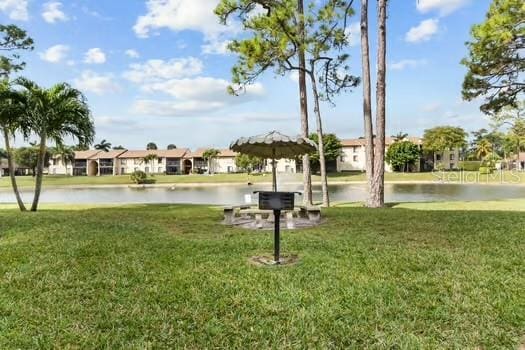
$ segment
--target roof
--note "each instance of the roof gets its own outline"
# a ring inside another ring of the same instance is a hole
[[[185,155],[185,158],[203,158],[203,154],[210,148],[200,148],[196,150]],[[238,153],[233,151],[229,149],[222,149],[221,151],[220,149],[220,154],[218,155],[219,159],[221,157],[227,158],[228,157],[233,157],[237,156]]]
[[[341,140],[343,147],[361,146],[365,146],[366,142],[365,138],[359,138],[355,139],[347,139]],[[409,141],[414,143],[418,145],[422,145],[422,139],[418,137],[407,137],[402,141]],[[395,138],[391,137],[386,137],[385,139],[385,143],[386,145],[390,145],[396,141]]]
[[[79,159],[81,160],[90,158],[101,152],[102,151],[96,150],[87,150],[85,151],[75,151],[75,159]]]
[[[181,158],[185,156],[189,151],[189,149],[181,148],[182,149],[164,150],[134,150],[126,151],[118,156],[118,158],[143,158],[151,154],[155,154],[158,158]]]
[[[105,152],[101,151],[90,157],[88,158],[91,159],[112,159],[117,157],[123,153],[127,151],[125,150],[113,150],[111,151]]]
[[[229,149],[223,149],[219,155],[219,157],[235,157],[239,154],[238,153],[233,151]]]
[[[185,156],[185,158],[203,158],[203,153],[208,149],[206,148],[200,148],[192,152],[187,153]]]

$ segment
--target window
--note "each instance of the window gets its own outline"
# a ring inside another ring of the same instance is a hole
[[[353,157],[353,161],[356,162],[358,162],[358,155],[354,155]]]
[[[450,161],[454,161],[455,159],[455,154],[450,154]]]
[[[441,161],[441,154],[436,154],[436,161]]]
[[[162,164],[162,158],[159,157],[158,160],[158,164]]]
[[[455,168],[454,163],[450,163],[449,166],[450,166],[449,169],[454,169]]]
[[[340,162],[344,163],[346,160],[345,156],[343,155],[341,155],[340,158]]]
[[[357,146],[353,146],[352,149],[353,153],[357,153],[358,149],[358,147]]]

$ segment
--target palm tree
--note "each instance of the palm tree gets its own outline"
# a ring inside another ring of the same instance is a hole
[[[402,141],[406,139],[408,136],[408,134],[403,132],[399,132],[395,135],[390,136],[394,139],[394,142]]]
[[[94,149],[102,151],[107,152],[111,149],[112,144],[105,139],[104,139],[100,141],[100,143],[94,145]]]
[[[203,157],[208,163],[208,172],[209,174],[213,174],[213,170],[212,163],[213,159],[215,158],[221,153],[220,150],[211,148],[213,149],[208,149],[203,153]]]
[[[7,80],[3,80],[0,84],[0,128],[2,132],[6,149],[5,151],[8,162],[9,174],[13,191],[15,195],[18,206],[21,211],[26,211],[26,208],[21,197],[17,184],[15,174],[14,151],[11,145],[11,139],[14,138],[15,132],[20,132],[26,137],[29,133],[29,126],[25,114],[21,112],[24,104],[24,96],[18,92],[13,90],[11,85]]]
[[[475,152],[476,150],[476,156],[481,160],[482,160],[488,155],[492,153],[493,149],[493,145],[486,139],[481,139],[476,145]]]
[[[68,163],[72,165],[74,163],[75,159],[75,153],[74,148],[69,146],[64,145],[60,145],[55,148],[55,149],[53,153],[53,156],[57,156],[60,158],[66,169],[66,174],[67,172],[67,165]]]
[[[150,164],[152,173],[153,173],[153,169],[154,165],[153,162],[158,159],[158,156],[156,154],[152,153],[144,157],[143,159],[146,164]]]
[[[89,107],[83,94],[66,83],[59,83],[48,89],[40,87],[36,83],[24,78],[19,78],[15,81],[23,90],[26,102],[24,108],[24,113],[28,118],[31,131],[39,137],[39,151],[34,199],[31,208],[32,212],[37,210],[42,186],[44,163],[48,140],[53,141],[58,146],[63,145],[63,139],[68,136],[76,138],[80,145],[88,145],[92,143],[94,138],[94,124]]]

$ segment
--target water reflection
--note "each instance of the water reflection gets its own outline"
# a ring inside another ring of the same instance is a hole
[[[269,185],[253,185],[255,186],[239,185],[207,186],[185,187],[181,186],[172,188],[167,187],[149,188],[115,187],[83,188],[49,188],[43,190],[41,199],[42,203],[69,203],[73,204],[100,203],[183,203],[206,204],[238,204],[244,202],[245,195],[257,190],[271,190]],[[385,188],[386,202],[427,201],[480,200],[491,200],[517,198],[525,198],[525,186],[499,185],[481,185],[427,184],[387,184]],[[330,185],[331,201],[364,201],[366,197],[366,184]],[[0,194],[0,203],[8,203],[16,201],[10,189],[1,189]],[[288,185],[280,186],[280,190],[291,191],[302,191],[302,185]],[[321,190],[320,186],[314,186],[314,199],[321,200]],[[22,195],[25,201],[32,200],[32,192],[23,191]]]

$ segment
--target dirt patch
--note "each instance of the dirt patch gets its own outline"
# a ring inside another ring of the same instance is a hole
[[[285,266],[294,265],[298,263],[299,259],[298,255],[292,254],[285,254],[281,256],[279,262],[274,261],[274,257],[270,255],[265,255],[253,256],[248,259],[249,263],[256,266],[266,267],[273,266]]]

